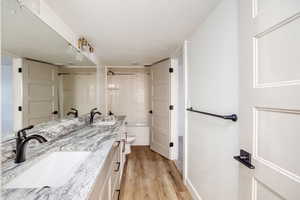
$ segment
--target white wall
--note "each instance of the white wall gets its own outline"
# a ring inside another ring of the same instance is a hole
[[[106,98],[105,94],[106,90],[105,87],[106,89],[106,68],[100,65],[98,66],[97,67],[97,89],[96,87],[97,93],[96,92],[97,98],[97,106],[101,112],[106,114],[107,113],[106,106]]]
[[[0,78],[2,75],[2,56],[0,56],[0,61],[1,65],[0,70]],[[2,87],[0,87],[0,105],[2,105]],[[0,31],[0,45],[2,48],[2,31]],[[2,130],[2,117],[0,114],[0,130]],[[2,27],[2,17],[0,14],[0,27]],[[0,106],[0,113],[2,113],[2,106]],[[2,55],[2,51],[0,47],[0,55]],[[2,0],[1,2],[0,9],[2,9]],[[3,138],[0,134],[0,139],[2,142],[2,138]],[[0,182],[1,186],[2,185],[1,183],[1,179]]]
[[[1,105],[1,113],[2,127],[1,132],[2,136],[12,134],[13,130],[14,121],[13,120],[13,83],[12,79],[13,75],[12,66],[12,60],[10,57],[10,63],[6,63],[4,64],[2,63],[1,86],[1,93],[2,98]],[[8,60],[8,58],[5,59]]]
[[[183,136],[184,135],[185,127],[185,120],[184,122],[185,116],[185,70],[183,65],[184,63],[183,55],[183,51],[181,50],[179,55],[178,58],[178,92],[177,96],[178,100],[177,102],[178,106],[177,105],[178,109],[177,115],[178,119],[177,124],[178,122],[178,134],[179,136]]]
[[[238,113],[238,0],[223,0],[211,13],[189,40],[188,51],[188,104],[195,109],[222,114],[227,114]],[[237,200],[238,184],[238,164],[233,160],[233,156],[238,154],[238,123],[230,121],[211,117],[195,113],[188,112],[187,167],[187,183],[193,194],[195,199],[212,200]]]

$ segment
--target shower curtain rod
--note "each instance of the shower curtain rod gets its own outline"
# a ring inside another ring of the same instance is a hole
[[[96,75],[96,73],[86,72],[77,72],[75,73],[58,73],[58,76],[65,75]]]
[[[137,75],[135,74],[131,74],[119,73],[115,73],[113,74],[108,74],[108,76],[112,76],[121,75]]]

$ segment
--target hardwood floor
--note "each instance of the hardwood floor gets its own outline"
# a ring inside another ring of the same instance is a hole
[[[189,193],[182,181],[180,173],[177,170],[173,162],[166,159],[154,152],[148,147],[137,146],[132,148],[132,152],[128,156],[128,160],[125,169],[122,181],[121,188],[120,200],[191,200],[192,198]]]

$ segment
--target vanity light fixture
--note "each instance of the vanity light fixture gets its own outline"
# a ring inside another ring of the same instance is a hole
[[[86,38],[82,37],[81,36],[78,40],[78,48],[84,51],[88,50],[90,52],[88,53],[92,53],[94,52],[94,48],[92,46],[87,40]]]
[[[94,52],[94,48],[89,44],[88,43],[89,48],[89,52],[92,53]]]
[[[82,50],[85,48],[83,47],[87,45],[87,41],[84,37],[80,37],[78,40],[78,48]]]

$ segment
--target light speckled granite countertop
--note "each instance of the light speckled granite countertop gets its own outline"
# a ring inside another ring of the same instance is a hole
[[[118,117],[118,120],[116,124],[112,126],[99,127],[87,126],[60,137],[55,138],[43,144],[38,144],[36,147],[28,149],[26,154],[27,160],[23,163],[19,164],[15,164],[13,158],[2,162],[2,180],[1,199],[8,200],[87,200],[97,176],[101,169],[107,156],[111,149],[113,144],[120,137],[121,129],[125,119],[125,116]],[[88,157],[80,166],[75,173],[75,175],[62,187],[41,188],[21,189],[5,189],[5,184],[45,157],[53,152],[57,152],[58,151],[69,151],[73,152],[78,151],[87,151],[92,153]]]

